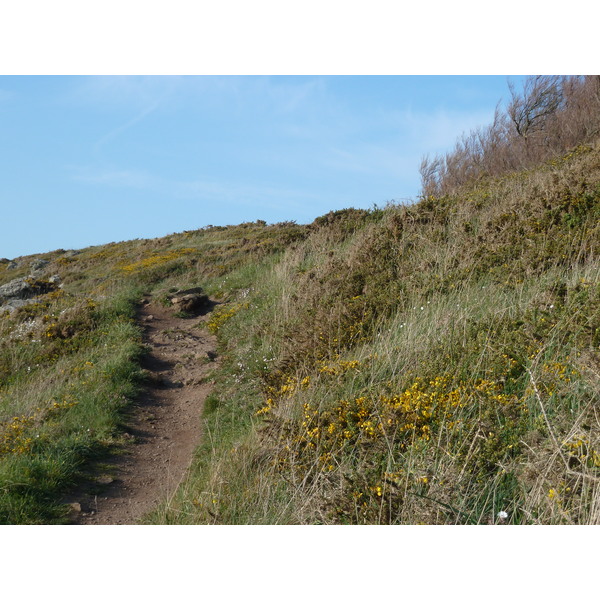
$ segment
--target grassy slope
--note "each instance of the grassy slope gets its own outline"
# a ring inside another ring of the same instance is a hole
[[[509,523],[595,523],[599,522],[600,426],[596,413],[600,383],[600,278],[598,258],[600,243],[600,151],[584,147],[552,164],[495,181],[485,181],[455,197],[428,198],[413,206],[371,211],[342,211],[316,220],[307,239],[274,261],[244,267],[220,282],[220,292],[231,302],[212,323],[219,332],[226,363],[207,412],[207,435],[192,472],[176,500],[155,513],[149,522],[171,523],[492,523],[505,510]]]
[[[208,325],[219,334],[224,363],[206,407],[206,434],[188,477],[174,500],[147,518],[154,523],[492,523],[503,510],[511,523],[595,523],[599,521],[600,427],[596,414],[600,377],[600,275],[597,267],[600,236],[600,148],[581,149],[550,165],[494,181],[484,181],[454,197],[428,198],[411,207],[329,213],[309,226],[246,224],[86,249],[74,257],[52,252],[49,272],[61,274],[65,291],[1,321],[0,370],[0,420],[6,436],[16,417],[23,420],[0,448],[0,484],[5,491],[0,517],[3,522],[49,522],[60,517],[59,492],[85,473],[86,461],[120,445],[123,417],[142,377],[134,360],[142,350],[132,315],[139,294],[152,290],[160,297],[169,287],[201,285],[223,302]],[[28,256],[21,271],[0,271],[0,284],[27,272]]]
[[[0,524],[64,522],[67,508],[59,502],[65,492],[86,476],[90,463],[99,461],[110,452],[120,451],[127,443],[124,436],[127,410],[144,380],[138,359],[144,352],[140,330],[135,322],[136,304],[142,293],[156,290],[160,297],[162,287],[194,285],[222,275],[242,262],[266,256],[297,238],[302,229],[292,224],[270,227],[249,224],[231,228],[217,228],[175,235],[155,240],[140,240],[85,249],[74,255],[64,251],[19,258],[17,270],[0,265],[0,285],[18,277],[29,276],[34,259],[43,258],[50,261],[44,273],[61,276],[63,289],[40,296],[37,303],[25,307],[12,314],[0,313],[0,489]]]

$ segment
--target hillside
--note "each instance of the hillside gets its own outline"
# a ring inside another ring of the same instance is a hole
[[[597,410],[600,385],[600,285],[598,259],[600,228],[600,156],[598,146],[581,148],[536,169],[482,182],[456,196],[425,198],[414,206],[332,213],[316,220],[306,231],[306,238],[270,260],[251,263],[224,276],[212,290],[228,302],[210,321],[218,333],[225,362],[205,415],[208,432],[196,465],[174,504],[154,513],[150,523],[597,523],[600,456]]]
[[[0,293],[4,294],[0,353],[1,481],[0,519],[5,523],[55,522],[67,517],[63,494],[113,452],[125,449],[128,407],[137,398],[145,376],[139,362],[145,351],[135,310],[144,292],[163,304],[171,291],[200,285],[218,304],[205,325],[219,340],[220,367],[210,375],[215,384],[204,411],[204,435],[188,477],[173,500],[145,518],[150,523],[548,523],[597,523],[599,519],[600,431],[597,408],[600,379],[600,270],[600,147],[584,146],[537,168],[479,182],[455,195],[424,198],[415,205],[332,212],[307,225],[250,223],[185,232],[162,238],[23,257],[0,266]],[[20,288],[30,302],[8,310]]]
[[[66,523],[73,518],[69,504],[82,487],[103,495],[120,476],[114,466],[141,441],[131,434],[133,418],[156,378],[145,359],[157,348],[148,342],[143,306],[154,307],[171,329],[157,332],[178,341],[177,319],[197,336],[216,336],[218,361],[196,383],[213,386],[203,405],[199,446],[180,488],[143,517],[142,522],[160,524],[599,524],[600,514],[600,145],[596,134],[573,148],[496,172],[481,170],[465,180],[430,178],[429,187],[442,193],[424,195],[416,204],[333,211],[308,224],[257,222],[225,227],[208,227],[163,237],[0,260],[0,519],[0,523]],[[173,303],[173,298],[197,287],[210,298],[203,313]],[[196,356],[188,335],[179,360],[183,370],[214,360],[214,355]],[[180,387],[192,398],[196,393],[183,372]]]

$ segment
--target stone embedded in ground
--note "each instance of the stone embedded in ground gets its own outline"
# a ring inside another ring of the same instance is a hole
[[[190,292],[182,295],[177,295],[171,298],[171,302],[175,307],[184,312],[193,313],[198,311],[208,306],[209,302],[209,298],[206,294],[195,292]],[[185,291],[189,292],[189,290]]]
[[[37,259],[31,262],[31,270],[34,271],[39,271],[44,269],[49,263],[49,261],[44,259]]]

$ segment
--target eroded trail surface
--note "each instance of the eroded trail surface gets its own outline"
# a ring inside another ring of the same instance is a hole
[[[80,524],[135,524],[139,519],[173,494],[185,475],[201,435],[201,415],[205,399],[212,385],[206,382],[206,376],[214,366],[216,340],[200,323],[207,318],[207,314],[185,319],[173,317],[173,309],[151,303],[147,297],[140,309],[139,320],[145,331],[145,342],[152,348],[142,365],[149,371],[149,383],[133,407],[127,435],[133,441],[125,453],[112,459],[108,474],[98,477],[97,483],[72,503],[75,521]]]

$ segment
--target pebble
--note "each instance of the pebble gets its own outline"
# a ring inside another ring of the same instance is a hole
[[[100,484],[105,485],[112,483],[114,480],[114,478],[108,475],[103,475],[99,477],[98,477],[96,481]]]

